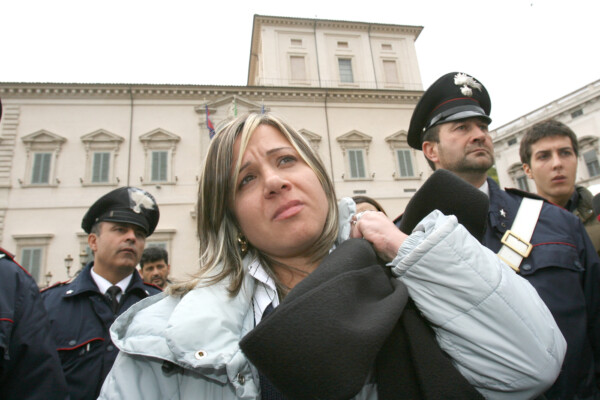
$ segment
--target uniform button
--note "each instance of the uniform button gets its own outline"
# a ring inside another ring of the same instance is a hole
[[[76,340],[72,340],[67,343],[71,346],[74,346],[76,344]]]
[[[578,260],[574,262],[575,267],[577,267],[579,269],[583,269],[583,267],[580,261]]]
[[[506,228],[506,224],[504,223],[505,222],[501,223],[501,226],[504,228]]]
[[[71,290],[67,290],[66,293],[67,295],[73,293],[73,290],[69,289]]]
[[[240,373],[238,373],[237,376],[237,381],[238,381],[240,385],[244,385],[245,381],[245,377]]]
[[[145,292],[149,297],[150,293],[146,290],[145,291]]]
[[[108,351],[112,351],[114,350],[114,346],[112,345],[108,345],[106,349]]]
[[[520,268],[526,271],[532,270],[530,269],[532,268],[531,265],[528,263],[525,264]]]
[[[205,357],[206,356],[206,352],[202,350],[198,350],[195,354],[195,358],[199,360]]]

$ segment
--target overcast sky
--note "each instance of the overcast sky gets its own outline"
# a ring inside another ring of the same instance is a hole
[[[478,0],[474,1],[412,0],[348,0],[344,1],[304,0],[297,1],[281,0],[171,0],[167,1],[141,0],[0,0],[0,82],[143,83],[222,85],[246,85],[251,35],[254,14],[424,26],[424,30],[415,42],[424,89],[446,72],[458,70],[472,74],[486,86],[492,97],[492,128],[502,125],[600,78],[600,22],[600,0]]]

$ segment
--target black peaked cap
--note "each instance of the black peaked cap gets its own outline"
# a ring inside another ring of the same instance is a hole
[[[159,208],[153,196],[145,190],[133,187],[121,187],[110,192],[99,198],[88,210],[83,218],[81,226],[86,233],[90,233],[92,226],[96,223],[105,221],[121,223],[132,224],[142,227],[145,231],[146,235],[149,236],[153,233],[158,223],[159,217]]]
[[[421,150],[422,136],[426,129],[444,123],[474,117],[479,117],[490,123],[491,100],[485,87],[473,77],[463,73],[452,72],[442,76],[427,89],[419,101],[413,113],[410,123],[407,140],[409,145],[417,150]]]

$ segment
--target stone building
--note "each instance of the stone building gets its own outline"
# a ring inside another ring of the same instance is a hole
[[[535,193],[536,191],[535,182],[527,177],[523,170],[519,155],[520,141],[527,129],[536,123],[550,119],[555,119],[569,126],[577,135],[579,143],[579,157],[576,184],[588,187],[594,185],[600,184],[599,144],[600,132],[600,79],[547,104],[500,127],[491,132],[495,148],[496,164],[499,182],[502,187],[515,187]]]
[[[147,243],[168,248],[174,278],[184,278],[197,269],[198,251],[195,206],[200,165],[210,143],[206,112],[217,127],[233,116],[250,111],[270,111],[278,114],[302,132],[322,157],[333,179],[338,197],[366,194],[377,199],[392,217],[397,215],[431,172],[423,158],[406,144],[406,134],[412,112],[422,93],[422,86],[414,44],[423,27],[355,22],[258,16],[254,17],[247,86],[33,83],[0,83],[0,93],[4,106],[4,115],[0,124],[0,245],[16,254],[18,260],[28,268],[41,286],[66,279],[91,257],[86,236],[80,226],[85,210],[101,195],[119,186],[130,185],[144,188],[156,196],[162,214],[156,231]]]

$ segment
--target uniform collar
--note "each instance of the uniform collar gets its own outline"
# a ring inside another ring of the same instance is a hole
[[[95,272],[93,267],[90,271],[91,276],[94,281],[99,289],[101,293],[105,294],[109,288],[113,286],[113,284],[103,277]],[[133,273],[114,285],[117,286],[121,289],[121,293],[125,293],[128,286],[132,278]]]
[[[63,296],[66,297],[73,297],[88,292],[98,293],[103,294],[92,277],[91,272],[93,265],[93,261],[85,266],[74,280],[67,285],[64,286],[65,292]],[[139,274],[133,273],[130,276],[130,280],[123,293],[130,292],[134,290],[140,290],[149,295],[149,291],[145,288],[142,280]]]

